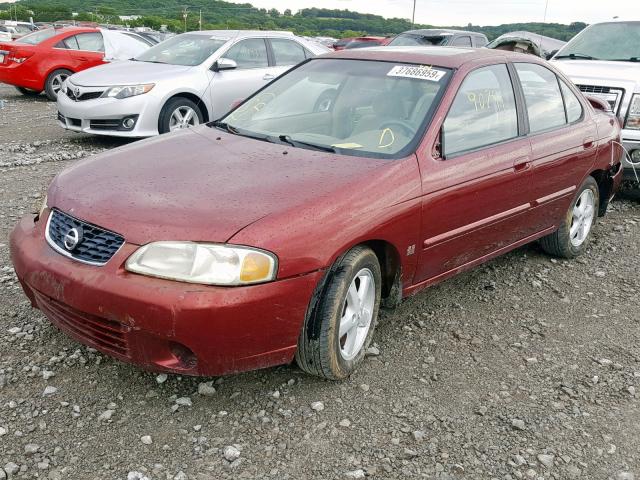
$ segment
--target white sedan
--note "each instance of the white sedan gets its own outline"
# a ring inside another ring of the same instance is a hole
[[[147,137],[197,125],[218,118],[228,111],[234,102],[245,98],[300,62],[329,51],[326,47],[295,36],[288,32],[248,31],[207,31],[185,33],[166,40],[130,60],[112,63],[77,73],[67,79],[58,98],[58,120],[61,126],[69,130],[94,134],[136,138]]]

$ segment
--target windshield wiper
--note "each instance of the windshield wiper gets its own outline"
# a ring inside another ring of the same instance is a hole
[[[613,59],[610,61],[617,61],[636,62],[640,62],[640,57],[629,57],[631,58]]]
[[[598,60],[600,60],[599,59],[586,54],[576,53],[572,53],[564,55],[556,56],[555,59],[562,59],[564,58],[575,59]]]
[[[301,148],[307,148],[325,152],[336,153],[336,149],[330,146],[295,140],[289,135],[279,135],[279,140],[290,145],[294,147]]]

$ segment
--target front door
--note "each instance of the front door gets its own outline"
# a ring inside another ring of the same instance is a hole
[[[461,85],[442,126],[439,155],[424,154],[420,160],[423,189],[422,214],[422,241],[419,262],[414,283],[436,280],[474,262],[506,249],[534,233],[529,223],[531,180],[530,158],[531,152],[529,139],[523,136],[518,124],[518,112],[511,78],[506,65],[500,64],[476,69],[470,72]]]

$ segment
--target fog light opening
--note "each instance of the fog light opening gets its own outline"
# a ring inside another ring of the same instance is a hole
[[[635,149],[630,152],[631,161],[635,164],[637,165],[640,164],[640,149]]]
[[[181,367],[187,369],[192,369],[196,367],[197,363],[197,357],[190,349],[183,345],[179,343],[174,342],[170,342],[169,348],[174,357],[177,359]]]
[[[122,127],[127,130],[132,130],[136,123],[136,121],[135,117],[125,117],[122,121]]]

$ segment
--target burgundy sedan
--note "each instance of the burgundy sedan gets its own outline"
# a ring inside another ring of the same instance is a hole
[[[220,375],[297,361],[302,370],[331,379],[346,378],[362,361],[373,336],[380,305],[393,306],[409,295],[536,239],[549,254],[570,259],[584,252],[597,217],[603,214],[621,179],[618,120],[597,101],[589,102],[567,78],[541,59],[509,52],[438,47],[408,49],[389,47],[331,53],[304,63],[262,89],[223,118],[210,124],[130,145],[77,163],[55,177],[40,213],[23,218],[11,235],[11,257],[27,297],[59,328],[77,340],[114,357],[152,370],[194,375]]]

